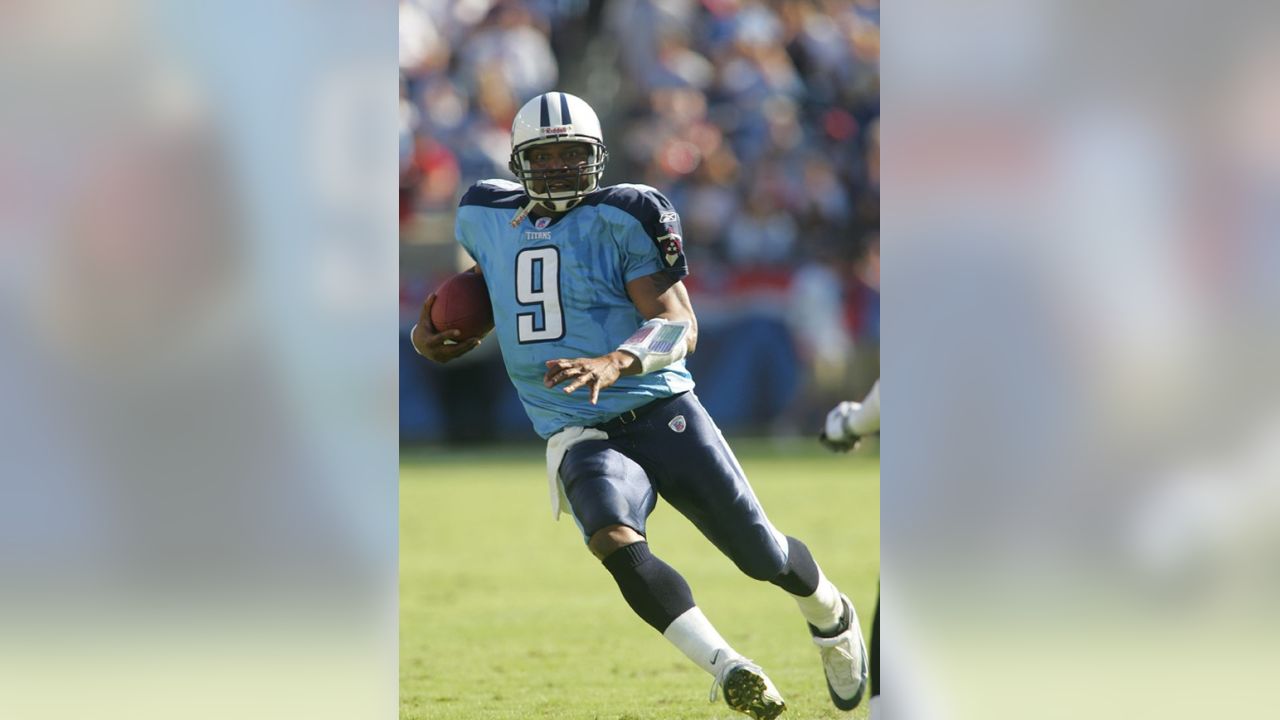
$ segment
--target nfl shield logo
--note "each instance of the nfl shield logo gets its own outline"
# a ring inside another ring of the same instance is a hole
[[[686,428],[686,422],[683,415],[677,415],[669,422],[669,426],[675,433],[682,433]]]
[[[536,228],[540,229],[544,229],[550,224],[551,220],[549,217],[540,217],[534,223]]]

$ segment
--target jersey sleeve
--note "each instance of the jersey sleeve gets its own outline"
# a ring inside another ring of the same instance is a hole
[[[503,180],[482,180],[471,186],[461,199],[455,216],[454,231],[455,238],[475,261],[482,262],[485,251],[487,212],[494,210],[516,210],[522,205],[523,198],[522,191],[518,185]]]
[[[665,272],[674,280],[680,280],[688,275],[688,266],[683,247],[682,229],[679,216],[667,198],[655,189],[636,185],[633,197],[627,197],[628,212],[636,221],[627,227],[623,238],[626,255],[624,274],[626,282],[659,272]]]

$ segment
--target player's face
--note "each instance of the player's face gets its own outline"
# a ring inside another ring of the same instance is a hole
[[[526,151],[526,157],[530,167],[537,175],[531,186],[534,192],[545,193],[571,191],[585,189],[589,184],[589,177],[581,174],[581,169],[591,161],[592,155],[591,147],[587,143],[575,142],[561,142],[536,146]]]

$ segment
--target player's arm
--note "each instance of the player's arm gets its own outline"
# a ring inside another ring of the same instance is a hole
[[[446,363],[474,349],[482,340],[477,337],[460,343],[456,340],[461,334],[457,329],[438,333],[430,321],[431,310],[437,296],[433,293],[424,301],[418,321],[411,330],[410,339],[415,351],[434,362]],[[480,275],[482,272],[478,265],[474,265],[468,272]]]
[[[592,405],[597,402],[600,390],[610,386],[620,377],[651,372],[677,361],[695,350],[697,335],[697,322],[687,291],[681,282],[669,273],[662,271],[627,282],[626,289],[633,304],[646,321],[637,332],[616,350],[595,358],[560,359],[548,361],[544,382],[548,388],[569,380],[563,391],[570,393],[583,386],[590,387]]]
[[[692,354],[696,348],[697,334],[697,320],[684,284],[664,270],[650,275],[638,278],[626,284],[628,294],[636,308],[646,320],[662,320],[674,323],[683,322],[689,324],[684,339],[687,354]]]

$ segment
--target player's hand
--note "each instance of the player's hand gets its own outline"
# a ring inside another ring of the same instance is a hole
[[[615,351],[606,355],[592,358],[559,359],[546,361],[547,370],[544,379],[545,386],[550,388],[568,380],[569,384],[564,388],[564,392],[571,393],[584,386],[590,388],[592,405],[597,404],[600,391],[614,384],[628,365],[637,362],[630,354]]]
[[[862,438],[849,428],[851,418],[861,407],[860,403],[843,401],[828,413],[819,441],[825,447],[834,452],[848,452],[854,448]]]
[[[418,353],[437,363],[446,363],[472,350],[480,344],[480,338],[473,338],[459,342],[460,331],[456,330],[437,332],[430,321],[430,312],[436,297],[433,292],[425,301],[417,324],[411,332],[411,342]]]

